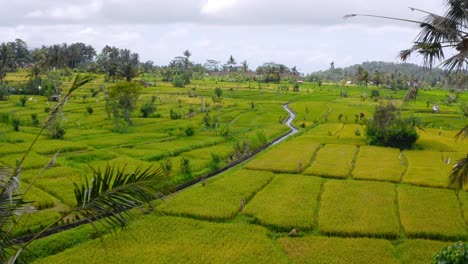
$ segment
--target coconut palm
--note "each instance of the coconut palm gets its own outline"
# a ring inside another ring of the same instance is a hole
[[[417,24],[421,27],[421,31],[415,40],[411,48],[401,51],[399,55],[402,60],[406,61],[412,54],[416,53],[423,56],[423,65],[430,68],[438,61],[442,61],[440,65],[450,71],[466,71],[468,68],[468,2],[465,0],[444,0],[448,10],[444,15],[440,15],[415,8],[410,7],[411,10],[423,13],[426,17],[421,21],[390,17],[364,14],[354,14],[346,15],[344,19],[357,16],[366,16],[403,21]],[[448,48],[456,54],[446,59],[444,53]]]
[[[459,160],[455,163],[449,175],[449,179],[450,185],[458,189],[468,184],[468,152],[466,157]],[[456,141],[457,140],[464,140],[467,136],[468,138],[468,125],[464,125],[466,126],[460,130],[455,136]]]
[[[39,137],[48,126],[52,124],[73,91],[90,81],[92,77],[77,75],[70,90],[54,108],[50,113],[46,121],[14,170],[4,168],[0,168],[0,263],[14,263],[22,252],[36,239],[40,237],[49,229],[64,219],[69,219],[78,216],[91,223],[95,222],[102,223],[105,227],[115,228],[120,227],[125,229],[128,225],[127,216],[131,214],[131,209],[149,202],[160,197],[165,193],[164,174],[161,170],[150,167],[145,169],[139,168],[127,173],[125,167],[117,168],[108,165],[104,170],[94,170],[92,179],[84,178],[80,184],[74,184],[74,191],[77,205],[65,213],[53,223],[38,233],[25,243],[19,244],[12,239],[12,232],[21,220],[21,216],[25,214],[27,201],[24,200],[24,196],[44,171],[54,166],[58,152],[43,169],[37,174],[35,178],[24,191],[20,192],[20,179],[22,165]]]

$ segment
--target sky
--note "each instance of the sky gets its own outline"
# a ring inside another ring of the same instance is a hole
[[[20,38],[26,41],[31,48],[60,43],[84,42],[93,46],[99,52],[106,45],[129,49],[140,54],[141,61],[151,60],[157,65],[166,65],[173,58],[182,54],[184,50],[191,50],[193,61],[203,64],[209,58],[225,63],[231,54],[238,62],[246,60],[253,69],[266,62],[282,63],[289,67],[295,66],[304,73],[328,69],[332,60],[336,67],[344,67],[367,61],[381,61],[400,62],[397,57],[399,51],[409,47],[419,31],[417,24],[365,17],[357,17],[345,20],[343,16],[351,13],[372,14],[407,18],[419,20],[425,17],[423,13],[411,11],[408,7],[415,7],[440,14],[444,13],[443,0],[277,0],[71,0],[0,0],[0,42],[9,41]],[[418,58],[411,58],[410,62],[419,63]]]

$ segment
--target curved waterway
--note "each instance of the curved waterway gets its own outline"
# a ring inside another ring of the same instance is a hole
[[[292,130],[287,134],[286,134],[274,141],[271,145],[275,145],[283,141],[289,137],[297,133],[298,131],[298,129],[297,129],[291,125],[292,121],[295,119],[296,115],[288,106],[287,104],[284,104],[283,107],[289,114],[289,116],[286,122],[284,123]]]
[[[285,123],[291,130],[290,132],[278,138],[273,142],[256,151],[245,157],[233,163],[228,166],[217,171],[211,172],[204,176],[185,183],[178,186],[172,191],[172,194],[179,192],[197,183],[206,179],[217,175],[239,164],[261,152],[268,149],[273,145],[275,145],[283,141],[289,137],[297,133],[299,131],[291,125],[292,122],[297,115],[289,108],[287,104],[284,104],[283,107],[289,114],[289,116]],[[45,233],[44,236],[47,236],[63,231],[88,223],[89,222],[83,219],[72,223],[52,228]],[[27,235],[22,237],[16,238],[16,241],[25,242],[35,235],[33,234],[31,235]]]

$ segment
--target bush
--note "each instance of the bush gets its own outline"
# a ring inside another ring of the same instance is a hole
[[[380,92],[378,90],[374,89],[371,91],[371,98],[376,98],[380,97]]]
[[[11,122],[12,128],[13,126],[14,131],[18,131],[17,132],[19,131],[19,127],[21,122],[18,116],[13,116]]]
[[[446,247],[439,252],[433,256],[433,260],[432,263],[437,264],[441,263],[450,264],[459,264],[468,263],[468,243],[459,242],[455,244],[450,246]]]
[[[209,164],[210,169],[213,170],[217,170],[222,167],[222,160],[221,156],[217,154],[211,153],[211,160]]]
[[[66,132],[65,128],[59,125],[60,126],[55,126],[54,128],[49,131],[51,139],[64,139],[64,136]]]
[[[180,170],[182,174],[189,175],[189,177],[192,173],[191,163],[189,159],[185,157],[182,157],[181,160],[180,166]]]
[[[190,126],[186,128],[184,132],[185,132],[186,136],[193,136],[195,133],[195,129],[192,127]]]
[[[31,113],[31,118],[33,127],[34,126],[38,126],[39,124],[38,116],[37,113]]]
[[[148,117],[156,111],[156,107],[153,102],[147,102],[141,106],[140,111],[142,114],[144,118],[146,118]]]
[[[171,109],[170,112],[170,117],[172,120],[181,119],[182,115],[178,112],[173,109]]]
[[[93,114],[93,108],[90,106],[88,106],[87,105],[86,110],[89,115]]]
[[[19,102],[22,107],[25,107],[27,100],[27,99],[26,95],[24,95],[19,98]]]
[[[175,75],[173,79],[173,83],[174,87],[179,87],[181,88],[185,86],[185,78],[181,75]]]
[[[172,163],[171,159],[167,158],[163,160],[164,161],[160,163],[160,165],[162,169],[163,170],[165,175],[167,176],[171,173],[172,169]]]
[[[45,114],[46,113],[49,113],[51,110],[52,109],[48,106],[47,105],[44,109]]]
[[[371,145],[376,145],[400,148],[401,149],[410,149],[417,140],[419,136],[418,135],[415,128],[415,123],[410,119],[406,119],[404,120],[400,119],[399,115],[395,107],[391,103],[377,106],[373,118],[367,121],[366,133],[368,142]]]

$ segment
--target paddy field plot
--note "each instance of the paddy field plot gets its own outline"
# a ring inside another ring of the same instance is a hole
[[[402,185],[397,188],[399,209],[401,222],[406,235],[410,237],[437,239],[464,239],[468,236],[464,220],[461,213],[461,209],[455,192],[451,190],[411,186],[406,186]]]
[[[240,170],[223,176],[211,179],[206,182],[206,184],[200,183],[185,190],[167,199],[158,209],[164,213],[169,215],[190,216],[205,219],[228,219],[234,217],[239,211],[243,202],[246,203],[259,190],[272,180],[273,176],[271,172],[247,170]]]
[[[396,250],[400,260],[404,263],[413,264],[424,264],[431,263],[433,255],[441,250],[445,247],[449,245],[453,244],[453,242],[438,241],[434,240],[414,239],[406,240],[400,244],[396,246]]]
[[[293,263],[315,263],[326,264],[330,263],[343,264],[374,263],[391,264],[395,264],[399,263],[392,253],[393,247],[390,241],[381,239],[363,238],[343,238],[331,237],[309,236],[298,238],[281,238],[277,241],[289,257]]]
[[[115,235],[108,235],[104,236],[105,245],[99,240],[93,240],[80,246],[66,250],[58,254],[40,260],[34,263],[177,263],[289,263],[288,259],[278,246],[267,235],[267,229],[259,226],[237,223],[213,223],[177,217],[159,217],[152,215],[139,221],[131,226],[131,234],[119,233]]]
[[[364,129],[361,125],[354,124],[332,123],[324,123],[326,124],[321,124],[305,132],[303,136],[311,138],[314,141],[324,144],[341,144],[362,145],[366,144]],[[359,130],[360,135],[356,135],[356,130]]]
[[[399,237],[400,228],[396,212],[395,202],[396,196],[395,187],[392,183],[359,181],[330,180],[325,183],[320,205],[318,221],[318,225],[319,231],[326,234],[344,236],[369,236],[391,238]]]
[[[409,164],[406,172],[403,176],[403,182],[424,186],[433,187],[447,187],[449,183],[448,176],[455,161],[467,154],[466,153],[454,152],[448,152],[418,151],[404,151],[403,154]]]
[[[345,178],[349,176],[352,166],[352,162],[358,147],[351,145],[342,145],[328,144],[322,148],[318,151],[317,156],[310,166],[306,168],[303,174],[330,177],[341,178]]]
[[[284,142],[251,161],[245,167],[248,169],[259,170],[263,170],[282,173],[299,173],[308,165],[317,149],[320,145],[311,141],[311,140],[306,137],[299,137],[285,143]]]
[[[358,179],[376,180],[398,182],[400,181],[401,175],[404,169],[400,155],[400,150],[398,149],[370,146],[360,146],[359,152],[353,172],[352,171],[353,178]]]
[[[314,217],[314,212],[316,208],[318,195],[320,191],[323,180],[319,178],[296,175],[285,175],[278,175],[263,189],[256,194],[243,210],[245,214],[255,217],[260,224],[265,225],[272,226],[276,228],[288,230],[295,228],[299,230],[310,229],[313,227]]]

